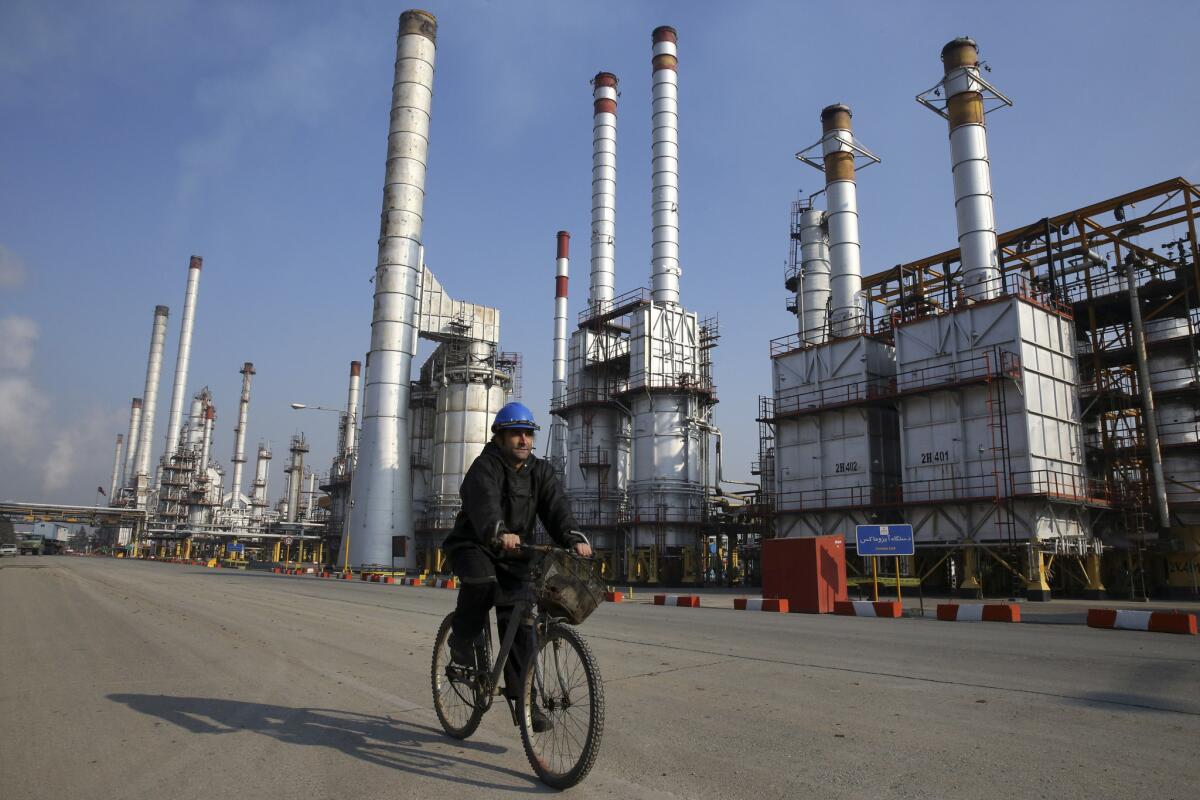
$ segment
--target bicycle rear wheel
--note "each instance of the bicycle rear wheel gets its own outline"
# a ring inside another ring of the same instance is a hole
[[[554,788],[563,789],[576,785],[588,774],[598,754],[604,723],[604,702],[603,685],[597,664],[586,642],[576,630],[563,624],[552,624],[540,639],[538,653],[525,668],[521,685],[520,728],[523,746],[530,763],[542,782]],[[541,734],[533,730],[532,708],[535,704],[554,726]]]
[[[485,694],[483,677],[490,659],[490,647],[485,643],[478,654],[482,656],[482,663],[471,669],[452,664],[449,639],[453,614],[449,614],[441,623],[436,637],[432,660],[431,681],[435,712],[445,732],[453,738],[465,739],[475,732],[488,706],[489,697]]]

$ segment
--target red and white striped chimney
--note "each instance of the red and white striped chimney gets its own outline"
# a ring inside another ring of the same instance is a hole
[[[618,80],[611,72],[599,72],[593,79],[592,221],[591,228],[591,265],[588,307],[606,309],[612,302],[615,292],[615,214],[616,192],[616,139]]]
[[[669,26],[660,26],[653,31],[652,80],[652,270],[651,281],[652,299],[655,303],[678,304],[680,275],[679,250],[679,189],[678,138],[677,31]]]

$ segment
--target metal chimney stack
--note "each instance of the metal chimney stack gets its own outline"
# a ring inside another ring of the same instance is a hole
[[[864,331],[864,318],[861,298],[862,290],[861,260],[855,176],[855,150],[851,122],[851,110],[846,105],[834,104],[822,110],[822,152],[826,179],[832,304],[830,322],[832,335],[839,337],[858,335]]]
[[[556,238],[557,247],[556,256],[555,301],[551,408],[561,407],[567,390],[567,335],[569,256],[570,234],[566,231],[558,231]],[[561,416],[554,416],[551,423],[549,440],[547,448],[547,458],[560,474],[565,466],[566,422]]]
[[[651,287],[653,302],[675,305],[679,302],[679,216],[677,50],[677,33],[671,26],[660,26],[653,31],[652,84],[652,265]]]
[[[416,350],[424,192],[435,55],[436,17],[421,10],[404,11],[399,21],[386,172],[374,300],[369,373],[366,384],[361,445],[352,492],[354,510],[348,558],[350,564],[390,563],[392,535],[413,535],[409,409],[411,362]],[[415,548],[411,548],[403,566],[415,567]]]
[[[122,434],[117,434],[110,490],[108,495],[110,506],[114,501],[118,492],[122,462],[122,451],[124,438]]]
[[[246,461],[245,452],[245,441],[252,376],[256,374],[252,362],[245,362],[241,372],[243,379],[239,407],[238,423],[235,432],[235,438],[234,451],[232,459],[232,483],[230,491],[230,507],[238,507],[240,503],[241,492],[240,492],[243,467]]]
[[[132,480],[135,468],[138,444],[140,435],[140,426],[143,400],[135,396],[131,403],[130,423],[126,440],[126,453],[120,479],[120,487],[127,486]]]
[[[136,460],[134,466],[134,481],[139,476],[148,476],[151,458],[152,440],[167,324],[168,312],[167,306],[159,305],[155,309],[143,397],[141,419],[139,429]]]
[[[188,272],[172,396],[171,407],[163,455],[164,459],[169,457],[176,448],[180,431],[189,365],[191,343],[200,274],[202,266],[202,258],[194,255],[190,258]]]
[[[998,101],[1002,105],[1011,105],[1011,101],[982,78],[979,69],[978,47],[973,39],[962,37],[945,44],[941,54],[945,74],[941,83],[946,99],[944,108],[930,100],[928,91],[916,99],[948,120],[957,227],[963,279],[963,293],[969,300],[986,300],[995,298],[1002,290],[1000,277],[994,211],[984,118],[986,101]],[[937,94],[937,87],[930,91]]]
[[[616,192],[616,139],[618,80],[611,72],[599,72],[593,79],[592,223],[591,234],[591,262],[590,285],[588,307],[604,309],[611,305],[615,292],[615,214]]]
[[[356,445],[357,419],[360,392],[361,374],[361,363],[353,360],[350,365],[350,372],[347,404],[344,425],[343,439],[344,443],[344,454],[348,456],[354,452]]]
[[[819,209],[810,208],[800,212],[801,262],[803,272],[801,306],[803,310],[800,331],[803,342],[807,344],[821,344],[827,340],[831,273],[829,240],[825,227],[825,212]]]

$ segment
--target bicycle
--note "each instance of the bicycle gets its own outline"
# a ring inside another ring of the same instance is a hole
[[[521,674],[519,699],[506,699],[515,724],[519,726],[523,749],[532,768],[542,782],[558,790],[577,785],[589,772],[597,758],[604,725],[604,693],[599,668],[585,640],[572,625],[580,624],[603,599],[603,586],[593,572],[590,561],[556,547],[524,545],[519,549],[531,557],[529,588],[514,597],[512,614],[494,663],[487,671],[480,667],[491,661],[491,623],[477,646],[476,665],[471,667],[452,663],[449,640],[453,612],[442,621],[437,634],[432,661],[431,680],[435,711],[446,734],[461,740],[473,734],[500,691],[500,680],[518,631],[529,623],[533,632],[532,657]],[[534,703],[553,724],[549,731],[534,732],[532,714]]]

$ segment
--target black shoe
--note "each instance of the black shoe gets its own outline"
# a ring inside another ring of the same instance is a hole
[[[476,665],[476,649],[469,640],[460,640],[452,632],[448,639],[452,662],[459,666],[467,668],[474,668]]]
[[[543,713],[541,709],[535,704],[530,708],[531,726],[534,733],[544,733],[553,729],[554,725],[553,721]]]

